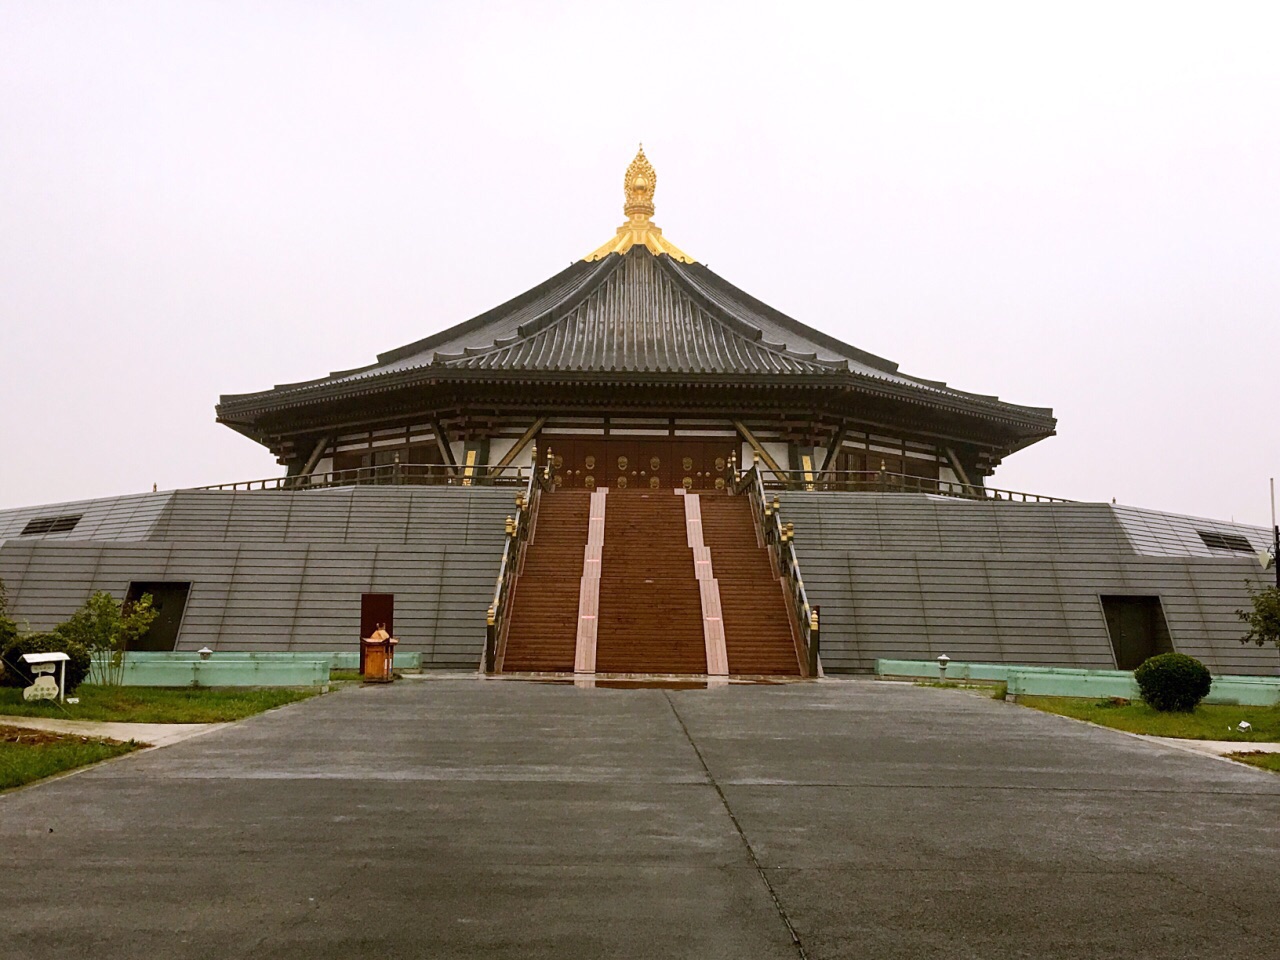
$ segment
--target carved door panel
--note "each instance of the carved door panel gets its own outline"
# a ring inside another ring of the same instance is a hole
[[[636,445],[638,452],[638,461],[634,468],[635,476],[632,483],[638,483],[641,488],[648,490],[670,489],[669,440],[653,438],[640,440]]]
[[[545,435],[539,438],[539,455],[542,465],[546,463],[546,455],[550,453],[552,460],[552,479],[559,489],[577,489],[592,488],[595,478],[592,468],[587,465],[588,460],[593,462],[598,459],[600,443],[592,438]]]
[[[673,486],[683,486],[687,489],[698,491],[711,491],[724,488],[724,477],[729,453],[732,448],[731,442],[716,440],[677,440],[672,449]]]
[[[595,489],[601,487],[628,491],[671,490],[683,486],[687,489],[701,491],[723,490],[723,478],[733,443],[731,439],[635,438],[543,435],[539,440],[540,458],[550,451],[553,458],[552,480],[562,489]]]
[[[636,490],[644,488],[647,477],[640,477],[640,463],[641,453],[638,443],[632,440],[610,439],[608,443],[608,462],[607,466],[610,478],[610,488],[616,490]]]

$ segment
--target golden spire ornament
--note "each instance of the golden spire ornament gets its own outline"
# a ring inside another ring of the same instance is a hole
[[[662,231],[649,220],[654,213],[653,197],[656,187],[656,172],[644,153],[642,144],[628,167],[624,179],[624,213],[629,220],[618,228],[615,237],[583,259],[589,261],[599,260],[612,253],[624,254],[636,244],[644,245],[652,254],[666,254],[680,261],[690,263],[697,262],[662,236]]]

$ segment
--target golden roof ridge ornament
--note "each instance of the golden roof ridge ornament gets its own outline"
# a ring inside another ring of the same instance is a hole
[[[628,167],[624,179],[625,213],[629,220],[617,229],[615,237],[584,258],[587,262],[599,260],[612,253],[624,254],[636,244],[644,245],[653,255],[666,254],[675,259],[688,263],[697,262],[662,236],[662,231],[650,221],[654,211],[653,197],[656,187],[656,172],[645,155],[641,144],[637,154]]]

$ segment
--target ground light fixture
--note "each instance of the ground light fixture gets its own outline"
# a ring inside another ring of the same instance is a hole
[[[208,660],[214,651],[209,646],[204,646],[198,651],[198,654],[202,660]]]
[[[937,661],[939,665],[939,673],[940,679],[945,680],[947,667],[951,659],[945,653],[937,656]]]

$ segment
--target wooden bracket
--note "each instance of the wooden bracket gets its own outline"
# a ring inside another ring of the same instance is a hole
[[[458,472],[458,465],[456,460],[453,455],[451,447],[447,436],[439,420],[434,418],[429,421],[434,431],[437,444],[447,465],[451,468],[455,474]]]
[[[498,476],[512,463],[534,438],[546,422],[547,417],[540,417],[533,424],[516,442],[494,467],[492,472],[493,476]]]
[[[740,420],[732,420],[733,424],[743,437],[760,457],[769,469],[773,471],[780,479],[785,479],[786,475],[773,458],[764,448],[747,427]]]

